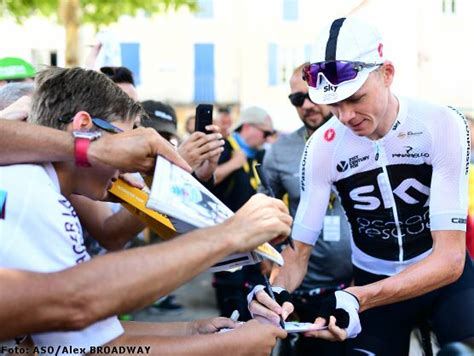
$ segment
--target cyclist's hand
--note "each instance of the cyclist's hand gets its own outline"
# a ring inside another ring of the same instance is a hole
[[[347,338],[354,338],[361,332],[361,326],[358,311],[360,307],[358,299],[352,294],[346,291],[342,290],[341,291],[337,291],[325,297],[318,312],[320,316],[315,320],[315,324],[318,326],[328,325],[328,330],[319,330],[305,333],[305,336],[309,336],[327,339],[327,340],[340,341],[344,340]]]

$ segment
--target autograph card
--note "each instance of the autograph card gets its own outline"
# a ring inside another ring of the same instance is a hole
[[[285,322],[285,330],[289,333],[298,333],[302,332],[311,331],[322,330],[327,329],[327,326],[323,326],[319,327],[312,323],[298,322]]]

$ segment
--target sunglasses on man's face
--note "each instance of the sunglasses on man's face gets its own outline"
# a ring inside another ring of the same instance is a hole
[[[92,118],[92,123],[97,127],[107,132],[114,134],[123,132],[124,131],[120,128],[110,123],[105,120],[98,118]],[[66,118],[62,117],[57,120],[59,121],[66,124],[71,122],[72,120],[72,116],[68,115],[69,118]]]
[[[306,99],[311,100],[308,94],[309,93],[298,92],[296,92],[291,94],[287,97],[289,98],[292,105],[296,107],[302,107]]]
[[[302,71],[303,73],[303,80],[305,80],[310,87],[317,88],[320,81],[320,77],[323,76],[328,82],[334,86],[337,86],[345,82],[355,79],[360,71],[361,71],[365,68],[369,68],[383,65],[381,64],[337,60],[333,61],[329,61],[314,63],[305,66]]]
[[[253,126],[259,130],[263,133],[263,136],[265,139],[273,135],[274,135],[275,132],[273,131],[271,131],[263,129],[260,127],[256,125],[251,125]]]

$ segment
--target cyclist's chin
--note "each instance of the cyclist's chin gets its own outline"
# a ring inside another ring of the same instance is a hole
[[[375,128],[372,122],[366,119],[356,122],[351,122],[349,125],[350,128],[356,135],[361,136],[369,136],[374,132]]]

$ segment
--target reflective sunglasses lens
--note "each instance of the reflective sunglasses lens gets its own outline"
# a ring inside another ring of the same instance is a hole
[[[334,61],[332,62],[324,62],[311,64],[307,66],[303,69],[304,73],[304,78],[307,82],[309,86],[317,88],[318,77],[320,73],[333,85],[339,85],[345,82],[353,79],[357,77],[358,72],[355,67],[353,62],[339,61]]]
[[[102,119],[98,118],[92,118],[93,124],[102,129],[105,131],[112,133],[119,133],[124,131],[118,127],[117,127]]]

